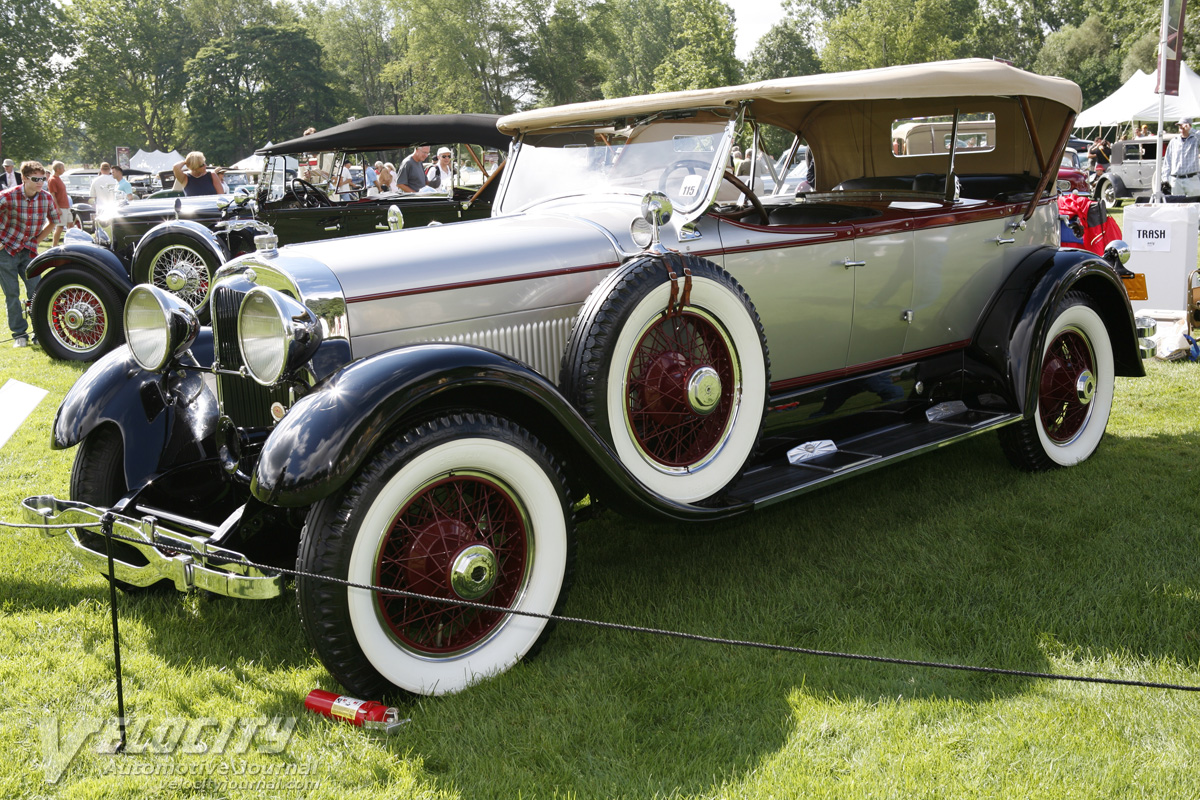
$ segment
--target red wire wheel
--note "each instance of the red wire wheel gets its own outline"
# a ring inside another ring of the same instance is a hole
[[[513,494],[499,482],[482,474],[457,474],[440,478],[419,489],[395,517],[379,549],[375,584],[436,597],[510,607],[517,601],[526,581],[531,542],[527,518]],[[504,613],[460,605],[380,593],[377,600],[382,619],[401,645],[411,650],[441,656],[470,648],[487,639],[507,617]]]
[[[712,318],[688,309],[683,313],[664,316],[649,325],[631,354],[626,376],[628,394],[627,423],[640,449],[652,460],[667,467],[689,467],[704,461],[723,440],[727,431],[740,375],[727,333]]]
[[[78,361],[93,361],[123,341],[123,297],[92,273],[71,266],[57,268],[43,275],[34,293],[31,321],[42,347],[54,358]]]
[[[1091,403],[1096,391],[1095,360],[1087,339],[1076,329],[1067,329],[1058,334],[1047,349],[1043,362],[1039,391],[1039,412],[1047,437],[1057,444],[1064,444],[1074,439],[1085,426],[1092,409]]]

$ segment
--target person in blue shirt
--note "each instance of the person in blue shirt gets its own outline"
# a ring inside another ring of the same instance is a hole
[[[117,181],[117,185],[115,191],[117,201],[136,199],[132,186],[128,180],[124,177],[123,169],[119,166],[112,166],[112,172],[113,176]]]

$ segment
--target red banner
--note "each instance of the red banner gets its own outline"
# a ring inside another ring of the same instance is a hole
[[[1177,96],[1179,92],[1180,63],[1182,59],[1182,42],[1186,4],[1186,0],[1164,0],[1164,16],[1166,48],[1160,59],[1159,79],[1156,92]]]

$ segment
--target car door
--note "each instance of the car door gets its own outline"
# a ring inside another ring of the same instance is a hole
[[[856,223],[854,227],[854,260],[848,269],[854,276],[852,325],[848,356],[848,366],[864,365],[892,358],[903,354],[912,306],[915,256],[912,218],[907,213],[890,210],[882,219]]]
[[[770,347],[773,383],[814,382],[831,373],[839,373],[846,367],[854,305],[855,269],[847,264],[855,258],[853,231],[850,225],[823,226],[821,230],[762,226],[722,220],[719,227],[725,269],[741,283],[758,311]]]

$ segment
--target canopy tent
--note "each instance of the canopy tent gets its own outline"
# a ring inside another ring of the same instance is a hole
[[[1157,122],[1159,115],[1159,97],[1155,92],[1157,72],[1148,74],[1139,69],[1126,83],[1110,96],[1081,112],[1075,120],[1076,128],[1088,128],[1107,127],[1135,121]],[[1185,116],[1200,117],[1200,76],[1185,63],[1181,63],[1179,96],[1165,96],[1163,121],[1174,122]]]
[[[158,173],[171,170],[176,163],[184,159],[177,151],[164,152],[157,150],[149,152],[140,149],[130,160],[130,166],[139,169],[154,173]]]
[[[264,171],[266,156],[260,155],[250,155],[229,166],[228,169],[259,173]],[[286,163],[286,169],[293,171],[298,170],[298,160],[289,156],[285,157]],[[265,147],[270,149],[273,145],[269,141]]]

